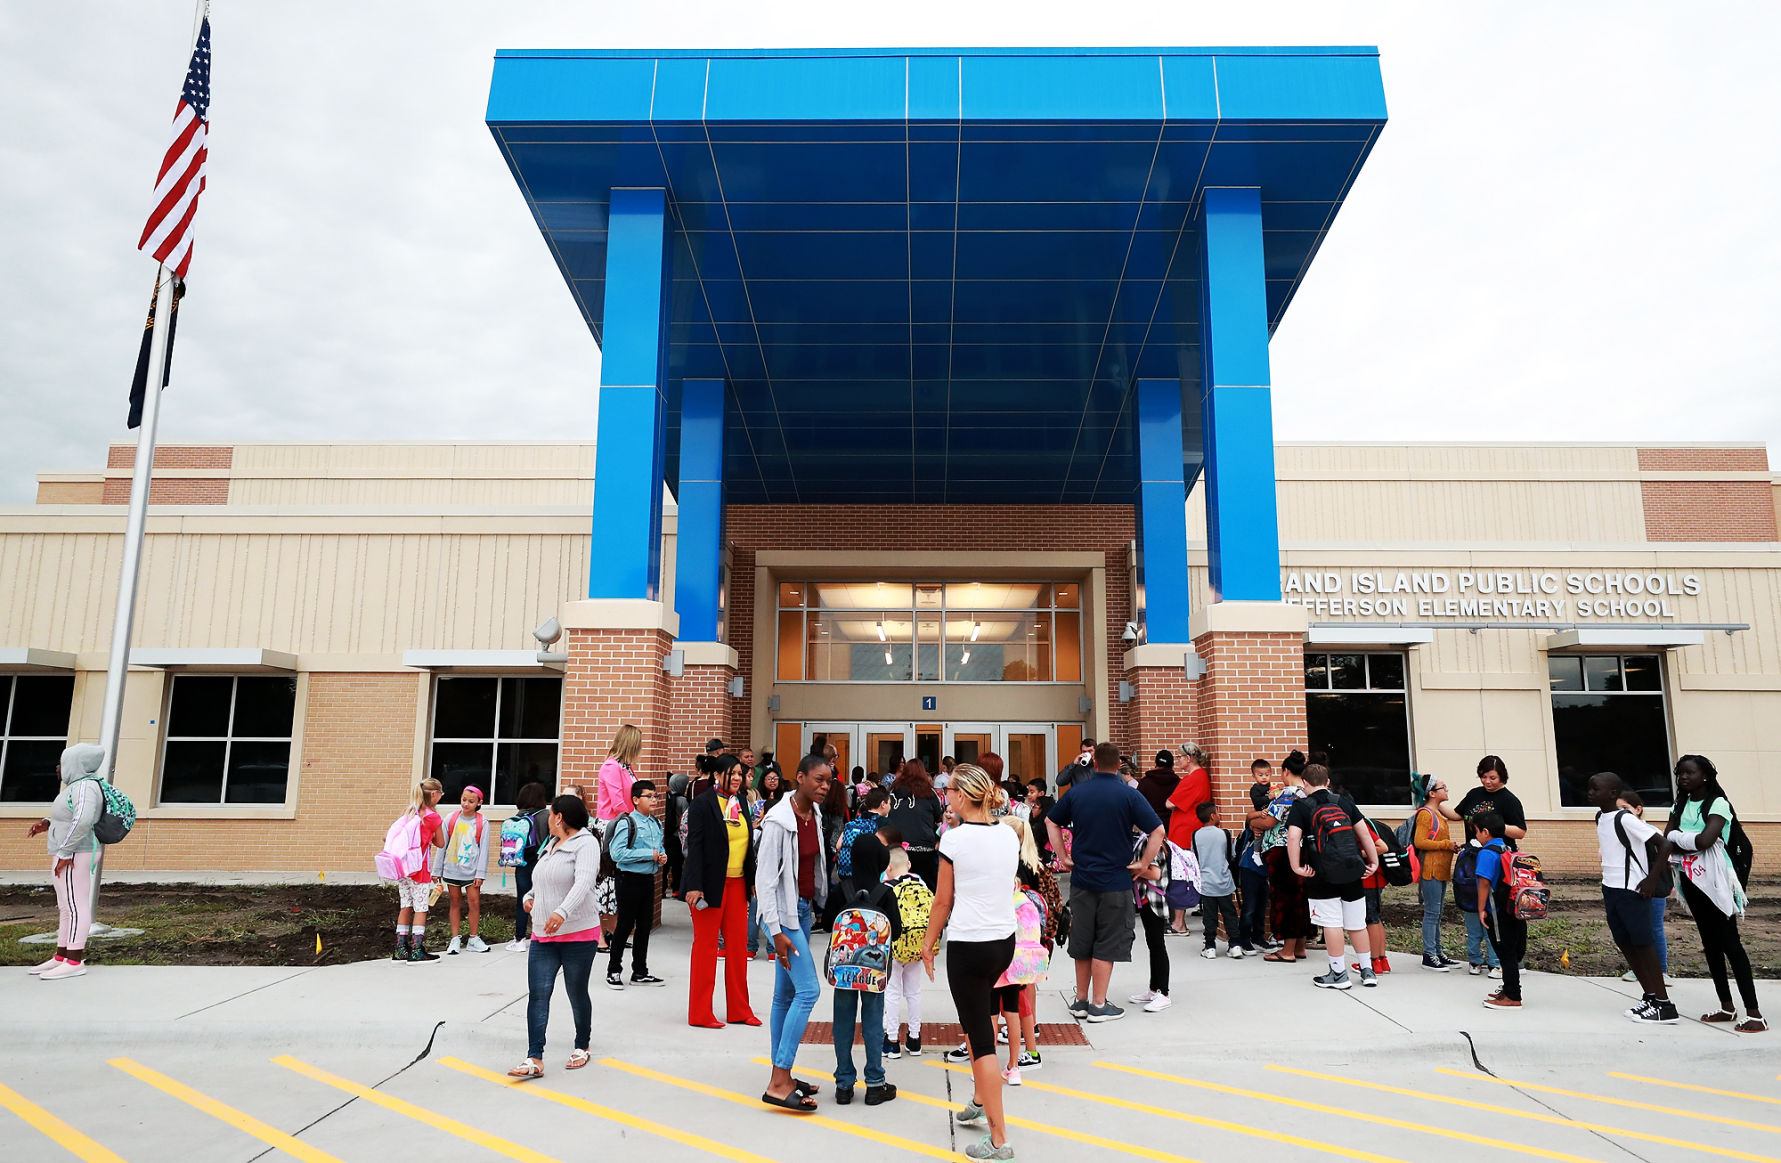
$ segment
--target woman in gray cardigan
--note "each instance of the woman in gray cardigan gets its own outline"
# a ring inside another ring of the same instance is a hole
[[[528,953],[529,999],[527,1014],[529,1044],[527,1058],[508,1072],[513,1078],[540,1078],[551,997],[558,972],[562,973],[575,1024],[575,1045],[566,1063],[566,1069],[577,1069],[588,1064],[591,1035],[591,1000],[588,987],[600,933],[599,912],[594,890],[600,866],[600,843],[588,829],[588,805],[577,795],[560,795],[549,806],[549,839],[533,871],[533,886],[521,902],[535,925]]]

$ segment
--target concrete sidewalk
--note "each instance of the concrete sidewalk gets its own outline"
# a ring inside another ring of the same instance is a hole
[[[769,1112],[756,1101],[766,1078],[764,1028],[693,1029],[685,1024],[690,923],[673,903],[652,942],[651,967],[669,986],[611,992],[594,976],[594,1067],[564,1072],[572,1025],[560,987],[554,999],[543,1087],[575,1101],[525,1094],[464,1069],[502,1072],[525,1052],[525,956],[500,949],[416,966],[383,961],[311,969],[103,967],[72,981],[43,983],[14,968],[0,973],[0,1081],[18,1094],[0,1098],[46,1110],[127,1160],[250,1159],[273,1143],[261,1131],[297,1136],[315,1159],[384,1159],[422,1143],[446,1159],[492,1158],[487,1136],[561,1159],[649,1157],[815,1159],[842,1149],[866,1159],[943,1154],[977,1137],[951,1128],[943,1104],[968,1098],[969,1078],[939,1064],[941,1045],[885,1065],[905,1097],[880,1108],[822,1106],[839,1126]],[[1639,1028],[1621,1016],[1638,992],[1615,981],[1529,974],[1519,1014],[1486,1011],[1487,979],[1426,972],[1408,955],[1377,989],[1327,993],[1308,984],[1318,958],[1292,966],[1199,957],[1198,939],[1173,940],[1174,1008],[1084,1027],[1090,1048],[1046,1048],[1044,1067],[1008,1099],[1023,1160],[1110,1154],[1216,1159],[1232,1151],[1368,1158],[1485,1157],[1495,1136],[1539,1144],[1544,1158],[1676,1158],[1687,1141],[1747,1159],[1781,1154],[1780,1052],[1770,1036],[1740,1036],[1690,1020],[1671,1027]],[[49,1139],[21,1124],[0,1132],[7,1159],[56,1158]],[[1040,1021],[1068,1022],[1069,969],[1066,964],[1041,993]],[[1671,992],[1686,1015],[1714,1008],[1710,983],[1688,980]],[[954,1020],[943,974],[923,992],[926,1022]],[[773,966],[757,960],[749,969],[753,1005],[766,1018]],[[835,1067],[832,1048],[806,1046],[799,1060],[805,1078]],[[1610,1078],[1612,1071],[1748,1094],[1743,1098]],[[1141,963],[1118,967],[1116,1000],[1144,985]],[[191,1087],[224,1107],[200,1111],[178,1087]],[[1662,1113],[1663,1106],[1713,1115],[1705,1119]],[[1569,1091],[1559,1096],[1491,1078]],[[412,1114],[424,1108],[433,1128],[417,1128]],[[831,1016],[827,988],[813,1019]],[[340,1085],[378,1088],[358,1097]]]

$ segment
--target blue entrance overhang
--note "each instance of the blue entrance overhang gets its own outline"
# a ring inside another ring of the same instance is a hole
[[[486,119],[597,342],[601,339],[609,200],[613,187],[665,188],[672,212],[666,480],[678,480],[680,383],[688,378],[725,381],[724,485],[728,502],[1131,503],[1139,480],[1134,398],[1139,377],[1182,381],[1186,479],[1199,472],[1201,193],[1211,186],[1260,188],[1269,329],[1278,325],[1387,117],[1376,51],[1373,47],[1176,49],[923,49],[735,51],[501,51],[496,58]]]

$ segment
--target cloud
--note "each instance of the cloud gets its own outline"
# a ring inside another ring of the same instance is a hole
[[[598,354],[480,118],[497,47],[1005,44],[1209,44],[1378,43],[1392,119],[1273,344],[1277,434],[1286,439],[1770,439],[1781,432],[1773,369],[1781,362],[1781,244],[1766,219],[1781,179],[1781,103],[1765,54],[1781,27],[1774,7],[1581,4],[1473,11],[1418,4],[1132,5],[907,3],[891,7],[823,4],[382,4],[221,5],[215,17],[212,157],[162,436],[165,441],[593,438]],[[0,29],[0,104],[8,120],[0,156],[0,504],[30,501],[35,472],[94,467],[124,430],[125,397],[154,266],[134,249],[184,63],[192,9],[182,2],[18,6]]]

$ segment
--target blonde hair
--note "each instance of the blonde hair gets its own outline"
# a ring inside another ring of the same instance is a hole
[[[626,723],[619,728],[609,749],[609,757],[615,758],[622,764],[629,768],[634,767],[642,749],[642,734],[638,726]]]
[[[432,778],[428,778],[419,782],[412,791],[410,812],[418,815],[428,807],[427,798],[429,793],[437,792],[442,793],[443,787],[441,782]]]
[[[1020,841],[1020,860],[1031,872],[1038,872],[1041,863],[1035,839],[1029,822],[1015,816],[1003,817],[1002,822],[1014,830]]]
[[[948,791],[967,802],[981,806],[986,812],[994,812],[1005,801],[1006,793],[994,779],[981,767],[972,763],[961,763],[954,768]]]
[[[909,857],[905,849],[900,845],[891,848],[888,853],[887,864],[887,872],[899,876],[909,871],[911,866]]]

